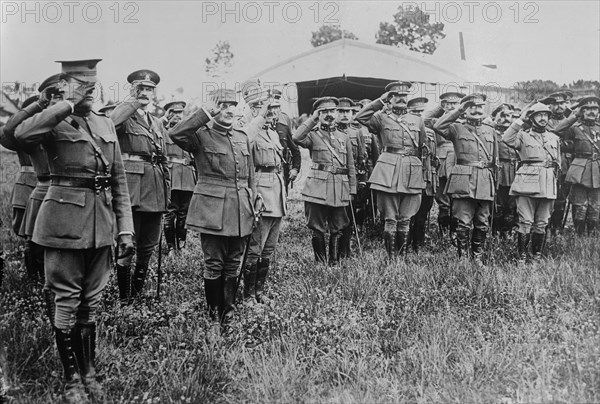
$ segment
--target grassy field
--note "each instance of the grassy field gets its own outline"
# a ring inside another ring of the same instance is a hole
[[[160,304],[154,300],[156,276],[152,275],[141,306],[121,308],[117,302],[114,276],[105,294],[99,326],[98,368],[111,403],[236,403],[240,402],[389,403],[594,403],[600,401],[600,261],[596,238],[577,239],[570,231],[549,242],[550,257],[537,264],[517,265],[514,260],[514,242],[488,242],[487,267],[480,270],[456,259],[455,249],[432,229],[428,247],[419,255],[409,254],[405,261],[386,265],[380,241],[364,241],[364,257],[354,256],[335,267],[315,265],[298,195],[299,184],[293,189],[290,207],[266,291],[273,299],[272,307],[238,307],[235,324],[220,342],[209,342],[202,279],[202,256],[199,239],[192,235],[187,250],[165,263],[166,276]],[[2,236],[8,268],[0,294],[0,359],[6,400],[21,403],[45,403],[60,400],[62,374],[49,324],[43,316],[39,289],[27,286],[18,243],[4,225]],[[2,193],[2,220],[10,219],[6,193]]]

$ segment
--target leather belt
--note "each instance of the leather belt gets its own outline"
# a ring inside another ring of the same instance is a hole
[[[165,162],[166,160],[167,159],[163,156],[157,155],[155,152],[151,155],[138,155],[126,153],[122,153],[122,159],[125,160],[143,162],[147,162],[152,164],[155,165],[158,163]]]
[[[553,161],[524,161],[520,162],[523,163],[520,165],[525,165],[537,167],[553,168],[557,168],[558,167],[558,163]]]
[[[521,161],[518,159],[512,159],[500,158],[499,160],[500,162],[504,162],[513,163]]]
[[[494,165],[490,162],[484,161],[471,161],[457,160],[457,165],[461,165],[473,167],[484,168],[493,168]]]
[[[168,157],[168,161],[171,163],[175,163],[185,165],[192,165],[191,161],[187,160],[189,159],[173,157]]]
[[[577,158],[582,158],[594,160],[598,160],[600,156],[599,157],[598,153],[573,153],[574,157]]]
[[[73,177],[55,176],[51,176],[51,185],[57,186],[70,187],[86,188],[94,190],[98,192],[103,189],[109,189],[111,186],[111,176],[80,177]]]
[[[389,146],[384,147],[384,152],[403,155],[404,156],[417,156],[417,150],[413,148],[397,147]]]
[[[42,176],[37,176],[37,180],[40,182],[47,182],[51,180],[51,179],[50,175],[40,175]]]
[[[22,173],[35,173],[35,170],[33,166],[21,166],[20,171]]]
[[[313,164],[311,168],[316,170],[329,172],[335,174],[343,174],[345,175],[349,174],[349,168],[335,167],[331,165],[321,164],[315,164],[317,163]]]
[[[280,167],[278,166],[255,166],[255,168],[256,172],[273,173],[280,173],[281,171]]]

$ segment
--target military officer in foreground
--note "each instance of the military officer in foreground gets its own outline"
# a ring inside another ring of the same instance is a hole
[[[439,185],[437,189],[435,199],[438,205],[438,224],[441,232],[453,236],[456,230],[457,224],[452,215],[452,199],[446,192],[446,188],[449,172],[455,162],[455,158],[454,147],[452,142],[438,135],[437,151],[437,155],[439,162],[438,174],[439,180]],[[454,110],[458,107],[460,100],[466,95],[458,92],[447,92],[440,95],[440,104],[436,106],[433,110],[424,112],[423,116],[426,126],[432,128],[436,120],[444,114]],[[462,123],[463,119],[459,117],[456,122]]]
[[[167,135],[165,140],[166,146],[166,153],[170,166],[171,190],[170,201],[167,212],[164,219],[164,233],[169,255],[174,251],[179,251],[185,244],[187,236],[187,231],[185,227],[189,204],[192,197],[196,181],[196,171],[194,165],[193,157],[174,143]],[[164,126],[168,130],[181,121],[186,103],[182,101],[175,101],[165,104],[164,109],[166,112]]]
[[[66,380],[65,398],[68,403],[79,403],[88,401],[81,381],[93,399],[102,401],[102,388],[96,379],[95,362],[96,330],[96,315],[103,291],[109,279],[112,260],[113,228],[118,230],[118,255],[122,256],[133,253],[131,210],[120,149],[114,125],[110,119],[92,111],[96,80],[96,65],[100,59],[62,62],[65,99],[28,119],[18,126],[15,133],[16,139],[26,147],[42,144],[48,155],[51,177],[51,184],[39,211],[33,235],[34,242],[45,247],[46,280],[56,296],[55,328],[56,341]]]
[[[356,175],[352,153],[352,146],[348,136],[337,130],[335,122],[339,100],[334,97],[321,97],[314,102],[312,115],[298,127],[293,136],[293,140],[300,146],[309,149],[312,162],[302,194],[305,205],[305,214],[308,228],[312,230],[312,245],[316,262],[326,263],[326,251],[325,232],[329,229],[329,265],[335,265],[340,260],[340,240],[343,230],[350,224],[346,209],[350,202],[352,195],[356,195]]]
[[[426,230],[427,221],[434,199],[439,182],[437,174],[438,159],[437,158],[437,141],[435,133],[432,129],[425,127],[427,139],[422,149],[421,159],[423,166],[423,171],[426,188],[422,191],[421,203],[418,212],[412,217],[410,232],[413,251],[416,253],[425,243]],[[407,106],[409,113],[420,117],[423,112],[428,101],[426,97],[417,97],[408,101]]]
[[[492,226],[494,232],[498,232],[504,237],[512,231],[518,220],[516,198],[510,195],[510,189],[515,177],[517,167],[519,160],[518,147],[508,145],[502,141],[502,136],[513,120],[514,108],[511,104],[504,103],[495,108],[491,115],[496,136],[496,141],[498,145],[499,163],[498,170],[496,203]]]
[[[560,149],[559,138],[547,130],[547,127],[551,112],[547,106],[541,103],[537,103],[532,106],[523,110],[520,118],[514,121],[504,133],[502,137],[502,141],[519,152],[521,163],[510,189],[510,196],[515,196],[519,218],[518,237],[517,244],[519,259],[522,263],[527,259],[528,245],[531,240],[531,248],[534,258],[539,259],[542,255],[547,226],[557,194],[557,176],[560,165]],[[531,122],[531,128],[526,131],[522,130],[523,123],[527,118]]]
[[[489,222],[494,199],[495,189],[494,170],[497,157],[497,149],[495,131],[490,127],[482,124],[486,96],[482,94],[472,94],[462,99],[460,107],[445,114],[434,124],[434,130],[446,139],[452,141],[456,156],[456,163],[449,173],[446,191],[452,198],[452,213],[457,222],[457,244],[459,257],[463,256],[473,258],[476,264],[482,265],[481,258],[489,226]],[[466,122],[462,124],[455,122],[463,112],[466,116]]]
[[[389,259],[404,253],[409,231],[410,220],[419,210],[422,192],[425,187],[423,176],[423,167],[420,159],[423,147],[426,141],[426,133],[423,121],[420,117],[407,113],[407,94],[412,85],[407,82],[394,82],[387,85],[382,96],[365,107],[357,114],[356,119],[363,124],[378,137],[381,153],[369,180],[371,189],[376,191],[378,207],[385,221],[383,235],[385,248]],[[388,102],[390,106],[389,113],[380,112]]]
[[[565,182],[571,185],[569,196],[572,206],[573,221],[578,236],[586,233],[586,225],[588,234],[598,229],[598,225],[600,218],[600,126],[597,121],[599,114],[600,98],[592,96],[582,98],[569,116],[554,128],[554,132],[565,141],[572,142],[573,160],[566,175]]]
[[[254,179],[254,167],[247,133],[234,128],[234,113],[237,102],[234,90],[220,89],[212,92],[209,99],[201,109],[183,120],[169,130],[168,134],[172,141],[184,150],[193,154],[198,177],[196,186],[191,200],[187,221],[187,228],[200,233],[205,266],[203,276],[209,316],[214,325],[229,323],[234,315],[236,284],[237,276],[244,252],[246,237],[252,233],[255,216],[253,207],[256,190]]]
[[[142,291],[147,275],[149,263],[154,250],[159,244],[163,212],[167,211],[170,193],[170,180],[168,162],[165,153],[166,146],[163,126],[158,119],[149,113],[148,109],[160,79],[157,73],[150,70],[139,70],[130,74],[126,79],[131,85],[131,99],[121,103],[111,112],[110,117],[115,124],[123,157],[131,203],[135,233],[134,241],[136,245],[135,269],[130,279],[130,275],[133,255],[117,261],[116,268],[120,299],[122,303],[132,302]]]
[[[245,98],[251,109],[253,119],[247,129],[250,140],[250,149],[256,172],[257,193],[261,196],[264,207],[259,222],[253,231],[250,240],[248,257],[244,273],[244,301],[251,304],[258,302],[264,304],[270,302],[264,290],[266,280],[270,269],[271,259],[278,242],[282,220],[287,213],[285,184],[283,177],[283,147],[275,130],[278,120],[279,101],[271,98],[266,100],[261,95],[265,91],[258,91]]]

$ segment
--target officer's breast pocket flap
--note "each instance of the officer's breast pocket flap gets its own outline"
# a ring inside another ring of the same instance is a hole
[[[536,194],[540,192],[540,177],[539,173],[541,168],[533,166],[535,167],[523,167],[516,173],[515,178],[512,185],[512,191],[518,194],[525,195],[531,195]]]

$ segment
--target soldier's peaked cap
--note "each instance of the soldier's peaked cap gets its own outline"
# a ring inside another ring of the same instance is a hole
[[[282,97],[282,93],[281,91],[277,89],[273,89],[271,93],[272,97],[277,100],[281,98]]]
[[[459,102],[464,96],[465,98],[465,94],[458,92],[447,92],[440,95],[440,100],[442,101],[455,102]]]
[[[40,85],[38,89],[40,92],[49,87],[58,84],[61,78],[61,74],[55,74],[45,79]]]
[[[387,85],[386,84],[385,91],[398,94],[401,95],[408,95],[409,91],[412,86],[413,85],[409,82],[398,81],[396,82],[392,82]]]
[[[145,69],[141,69],[143,70],[138,70],[131,73],[127,76],[127,81],[132,84],[134,83],[139,84],[145,85],[151,87],[155,87],[159,84],[160,80],[160,76],[155,72],[151,70]]]
[[[57,63],[61,63],[61,67],[62,71],[61,78],[71,77],[84,82],[97,82],[97,73],[96,64],[103,59],[87,59],[85,60],[61,61],[56,61]]]
[[[497,114],[505,109],[510,109],[508,110],[514,111],[514,106],[511,106],[513,105],[506,103],[502,103],[504,104],[501,104],[494,109],[491,114],[492,117],[495,118]]]
[[[596,107],[596,108],[600,107],[600,98],[595,96],[587,96],[589,97],[584,97],[579,100],[579,106],[582,107]]]
[[[223,103],[232,103],[235,105],[239,104],[236,98],[236,91],[229,89],[221,88],[216,90],[211,91],[209,95],[215,98],[215,102],[218,104]]]
[[[313,108],[316,112],[317,111],[325,109],[336,109],[339,104],[338,98],[334,97],[321,97],[316,100],[313,104]]]
[[[472,102],[476,105],[485,105],[485,100],[486,102],[487,97],[485,94],[475,93],[462,98],[460,103]]]
[[[563,92],[556,92],[551,94],[547,97],[554,98],[557,103],[567,101],[567,95]]]
[[[423,110],[425,109],[425,105],[427,104],[429,100],[425,97],[418,97],[412,99],[407,102],[407,107],[408,109],[417,110]]]
[[[338,110],[350,110],[354,109],[355,104],[354,103],[350,98],[344,97],[340,97],[338,100],[339,103],[337,107]]]
[[[556,98],[549,96],[542,99],[538,100],[539,102],[544,104],[547,105],[553,105],[557,103],[557,102]]]
[[[172,101],[164,105],[163,109],[166,111],[172,110],[173,111],[183,111],[187,104],[183,101]]]

